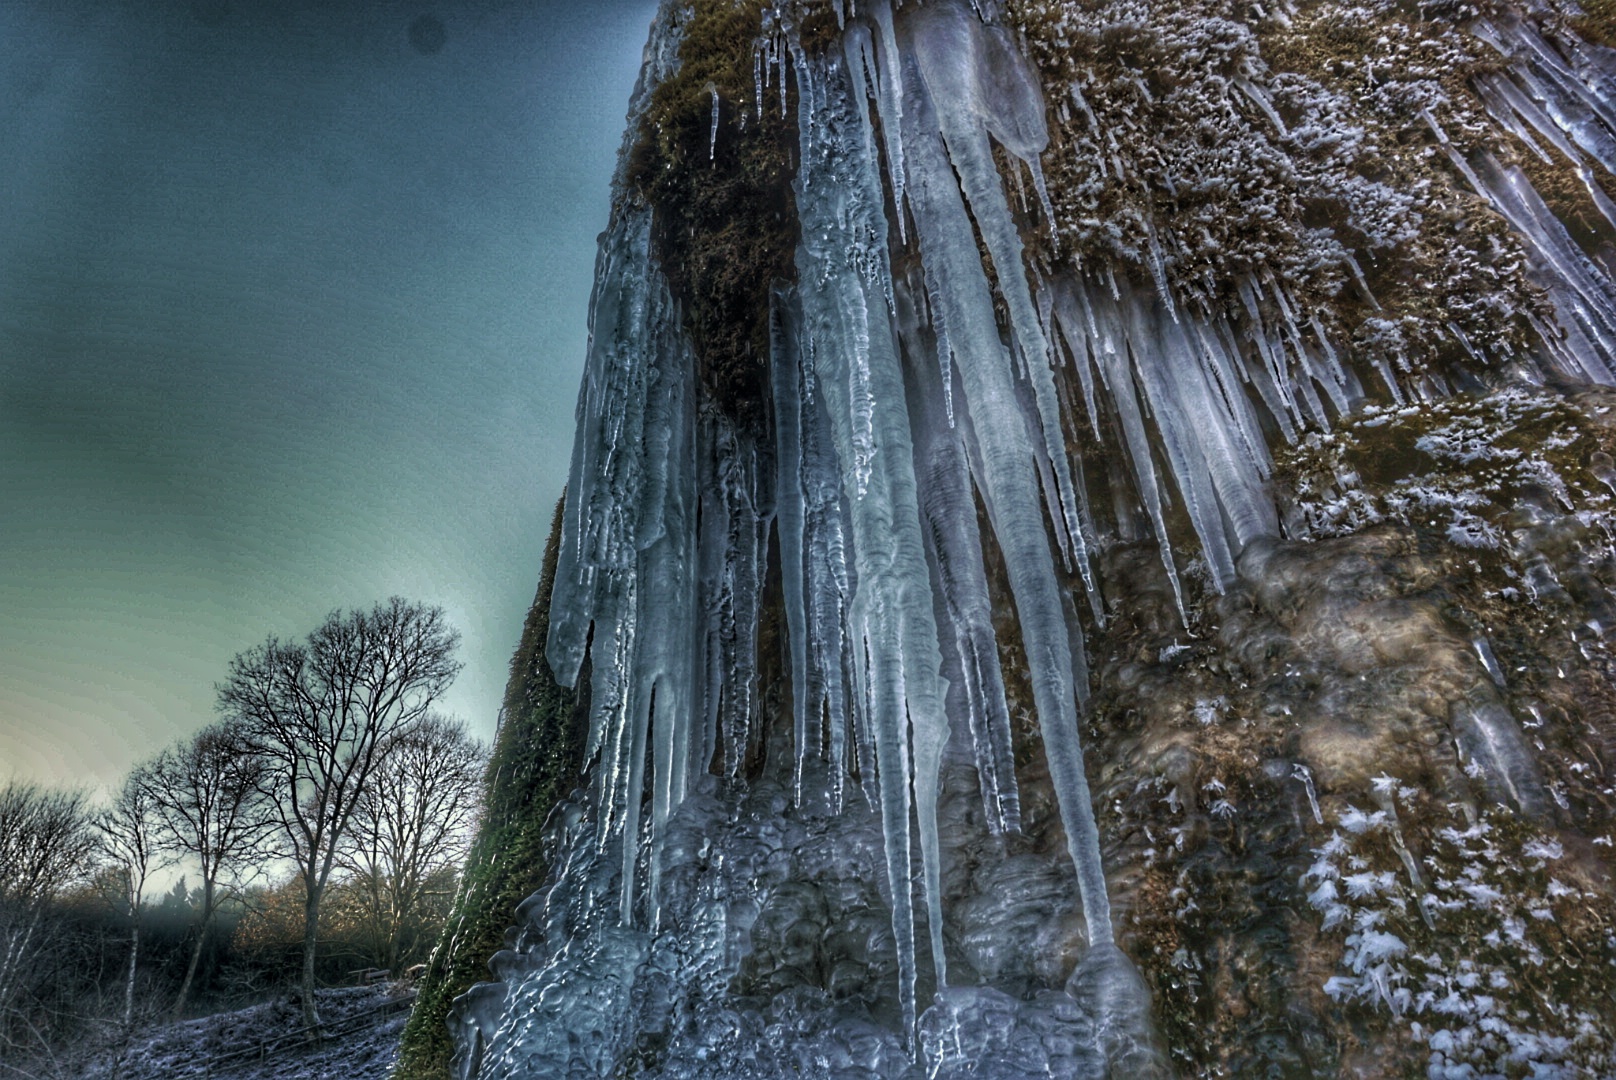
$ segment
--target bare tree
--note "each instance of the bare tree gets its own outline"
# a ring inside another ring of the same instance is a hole
[[[15,1023],[26,1021],[20,1006],[38,974],[36,962],[46,946],[48,910],[53,901],[69,886],[87,879],[93,869],[96,844],[91,815],[83,793],[46,790],[35,784],[13,780],[0,789],[0,1039],[11,1045]]]
[[[380,966],[396,972],[406,955],[408,935],[420,929],[433,895],[464,857],[475,821],[486,750],[458,723],[434,714],[392,739],[370,784],[358,800],[348,837],[339,850],[339,860],[362,892]]]
[[[160,825],[150,780],[151,765],[139,765],[130,773],[111,805],[98,815],[95,821],[100,848],[111,870],[105,881],[129,925],[129,947],[125,980],[122,1027],[125,1040],[133,1030],[136,975],[140,948],[141,914],[146,884],[151,871],[161,863],[158,839]]]
[[[144,773],[143,779],[161,824],[157,839],[165,850],[199,870],[201,896],[190,959],[172,1010],[173,1019],[180,1019],[191,991],[208,936],[221,903],[231,895],[240,871],[265,837],[272,823],[261,790],[264,771],[262,760],[247,752],[246,740],[228,724],[216,724],[203,729],[192,738],[163,752]]]
[[[305,891],[305,924],[301,1006],[310,1033],[317,1032],[319,1022],[314,993],[319,907],[349,825],[389,746],[405,732],[422,723],[460,668],[453,656],[459,640],[439,609],[394,598],[366,612],[334,613],[301,644],[272,639],[235,657],[218,691],[220,712],[238,720],[264,770],[263,784],[286,845],[283,853],[295,863]]]

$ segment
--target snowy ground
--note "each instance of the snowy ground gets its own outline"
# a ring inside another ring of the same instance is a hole
[[[301,1039],[300,1009],[287,998],[237,1011],[165,1026],[137,1041],[120,1062],[106,1061],[86,1071],[86,1080],[166,1080],[188,1076],[223,1080],[384,1080],[391,1068],[409,1009],[410,991],[398,985],[320,990],[318,1000],[322,1021],[338,1034],[313,1047]]]

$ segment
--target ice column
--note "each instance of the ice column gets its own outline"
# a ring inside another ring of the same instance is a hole
[[[948,734],[943,680],[902,374],[892,322],[887,229],[878,161],[863,91],[839,54],[810,58],[795,48],[802,159],[796,189],[802,239],[797,254],[804,357],[811,359],[815,391],[828,416],[847,498],[856,584],[852,597],[850,650],[873,736],[906,1031],[914,1031],[916,962],[910,881],[912,787],[934,961],[939,983],[944,981],[936,806],[941,756]]]
[[[598,842],[602,848],[622,845],[621,920],[632,922],[648,752],[652,763],[651,877],[657,876],[655,848],[668,815],[685,791],[688,766],[688,724],[695,705],[696,652],[688,628],[695,619],[696,497],[693,360],[675,304],[649,253],[650,213],[626,208],[602,242],[591,314],[591,341],[578,408],[579,431],[570,474],[547,654],[559,683],[574,685],[593,626],[588,755],[598,758],[594,776],[598,797]]]
[[[1005,560],[1030,669],[1041,732],[1077,872],[1091,940],[1110,940],[1111,928],[1096,827],[1079,738],[1070,634],[1038,489],[1037,459],[1028,417],[1019,404],[1010,354],[999,336],[990,286],[982,267],[969,215],[926,94],[913,78],[907,84],[904,142],[908,172],[908,194],[931,294],[931,307],[946,325],[963,395],[963,421],[974,447],[972,472]],[[1000,279],[1021,273],[1019,264],[1000,272]]]

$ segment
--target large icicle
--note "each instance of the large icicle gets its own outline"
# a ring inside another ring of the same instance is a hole
[[[1014,371],[995,319],[992,294],[979,257],[971,221],[929,99],[917,77],[905,84],[909,105],[904,118],[909,198],[915,217],[920,248],[933,293],[931,302],[948,326],[964,401],[966,426],[974,444],[973,471],[1006,564],[1027,655],[1042,736],[1077,875],[1091,942],[1111,941],[1112,930],[1097,829],[1080,745],[1068,621],[1063,608],[1061,587],[1044,524],[1033,440],[1026,416],[1017,403]],[[971,20],[971,14],[939,4],[926,7],[933,20]]]
[[[829,416],[849,501],[852,549],[857,581],[852,603],[854,637],[849,643],[873,730],[905,1030],[914,1031],[916,954],[910,879],[910,793],[913,789],[933,958],[939,984],[945,982],[936,809],[941,757],[948,733],[943,680],[902,376],[888,305],[891,290],[882,184],[864,98],[839,52],[809,59],[799,48],[795,56],[802,162],[796,186],[802,238],[797,257],[807,354],[812,356],[814,384]]]
[[[949,159],[959,178],[979,233],[991,256],[1008,309],[1015,342],[1034,393],[1041,445],[1052,471],[1055,490],[1046,494],[1069,567],[1075,564],[1092,590],[1092,574],[1081,528],[1049,346],[1022,265],[1022,245],[992,153],[991,135],[1010,154],[1029,166],[1042,189],[1039,157],[1048,142],[1043,98],[1036,75],[1004,29],[987,25],[959,4],[929,4],[909,14],[904,25],[922,85],[932,94],[931,129],[942,136]],[[883,117],[883,123],[903,123],[906,117]]]
[[[926,517],[928,546],[940,598],[939,613],[952,632],[945,669],[956,714],[963,713],[968,721],[987,820],[995,832],[1020,831],[1020,805],[1014,766],[1011,727],[992,617],[992,605],[982,552],[975,499],[960,429],[948,419],[940,373],[932,358],[936,346],[921,319],[924,286],[901,284],[896,292],[922,510]]]
[[[818,752],[820,724],[810,722],[823,709],[818,686],[810,684],[809,610],[812,599],[806,588],[806,512],[803,485],[803,454],[801,361],[796,351],[801,336],[800,316],[790,295],[777,291],[771,297],[771,369],[778,478],[776,515],[793,693],[793,800],[799,808],[803,802],[803,777],[810,756]]]
[[[805,342],[801,306],[795,290],[783,289],[774,294],[771,354],[778,462],[777,517],[781,548],[782,580],[792,665],[794,753],[794,799],[802,806],[804,778],[816,757],[825,761],[826,800],[831,811],[840,811],[848,765],[846,750],[849,729],[863,722],[848,697],[848,618],[855,577],[848,563],[846,510],[841,487],[842,474],[827,416],[815,393],[813,370],[800,351]],[[875,778],[862,769],[867,784]]]

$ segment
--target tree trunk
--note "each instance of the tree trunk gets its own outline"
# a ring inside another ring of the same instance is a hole
[[[186,972],[172,1010],[171,1019],[177,1022],[182,1018],[185,1005],[197,971],[208,928],[207,920],[199,924],[196,942],[193,948]]]
[[[182,1018],[183,1010],[194,980],[216,905],[213,881],[204,878],[201,916],[199,921],[197,938],[178,997],[173,1008],[172,1019],[176,1022]]]
[[[123,1027],[126,1041],[133,1028],[133,1018],[134,996],[140,939],[140,928],[137,916],[131,927],[130,946],[125,986],[125,995],[123,1021]]]
[[[320,1023],[314,995],[315,987],[315,965],[320,897],[319,890],[310,888],[305,905],[305,924],[301,1003],[306,1032],[311,1040],[318,1037]]]
[[[26,924],[20,930],[13,928],[7,934],[5,955],[0,960],[0,1012],[6,1011],[18,993],[22,978],[22,973],[32,939],[41,918],[41,909],[36,906],[29,914]]]

